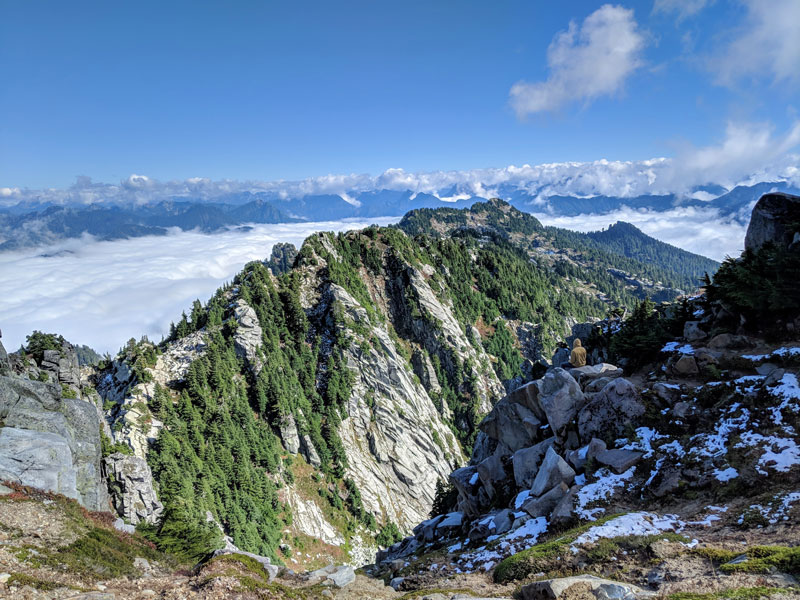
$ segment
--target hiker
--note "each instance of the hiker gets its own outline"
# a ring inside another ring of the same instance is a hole
[[[585,366],[587,363],[587,356],[586,349],[582,347],[581,339],[576,338],[573,343],[573,349],[571,353],[569,362],[572,368],[577,368]]]

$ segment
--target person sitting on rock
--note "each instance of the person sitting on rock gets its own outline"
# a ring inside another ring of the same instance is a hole
[[[585,366],[587,363],[587,356],[586,349],[582,347],[581,339],[576,338],[573,343],[573,349],[571,353],[569,362],[572,368],[577,368]]]

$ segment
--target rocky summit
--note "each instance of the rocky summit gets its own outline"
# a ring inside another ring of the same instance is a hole
[[[33,332],[20,352],[0,353],[0,598],[65,599],[223,598],[634,599],[710,600],[800,597],[800,305],[797,197],[771,192],[756,203],[742,258],[726,260],[700,289],[685,289],[718,264],[661,244],[622,224],[599,236],[548,228],[500,200],[454,209],[411,211],[397,227],[311,235],[299,250],[283,246],[262,262],[252,262],[206,303],[194,302],[161,343],[131,339],[115,357],[82,367],[74,346],[56,334]],[[576,338],[586,347],[588,364],[574,369],[568,360]]]

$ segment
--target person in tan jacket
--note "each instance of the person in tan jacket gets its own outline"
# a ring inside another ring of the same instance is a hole
[[[587,363],[586,357],[587,357],[586,349],[582,347],[581,339],[576,338],[573,343],[573,349],[571,353],[569,362],[573,368],[584,367]]]

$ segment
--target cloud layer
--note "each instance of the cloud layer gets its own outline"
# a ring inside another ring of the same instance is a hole
[[[256,225],[249,231],[231,231],[210,235],[193,232],[176,232],[164,237],[147,237],[100,243],[87,237],[44,250],[0,253],[0,322],[4,344],[9,351],[16,350],[33,329],[62,334],[73,343],[87,344],[99,351],[115,353],[128,338],[145,335],[157,341],[191,304],[196,297],[205,302],[221,284],[232,279],[248,261],[269,258],[273,243],[287,241],[299,246],[306,237],[315,231],[356,229],[368,226],[368,222],[324,222],[320,223],[273,225]],[[395,219],[378,219],[379,224],[387,224]]]
[[[732,219],[722,219],[714,209],[684,207],[662,212],[646,210],[637,210],[625,207],[611,213],[596,215],[580,215],[572,217],[555,217],[545,214],[534,214],[545,224],[584,232],[599,230],[619,221],[632,223],[647,234],[662,241],[695,253],[720,261],[727,256],[739,256],[742,250],[747,226]]]
[[[365,174],[333,174],[296,181],[214,181],[204,178],[162,182],[143,175],[133,175],[117,184],[93,182],[89,177],[79,177],[75,184],[65,189],[32,190],[6,187],[0,188],[0,207],[19,203],[46,202],[61,204],[91,204],[101,202],[142,204],[176,198],[214,201],[241,192],[265,193],[276,200],[302,198],[309,195],[334,194],[353,201],[358,193],[384,189],[432,194],[444,199],[503,196],[502,191],[517,190],[536,197],[559,195],[632,197],[645,194],[690,194],[693,186],[714,183],[729,188],[741,183],[782,180],[800,186],[800,157],[796,153],[800,143],[800,121],[796,121],[785,131],[775,131],[771,124],[732,121],[728,125],[724,136],[715,144],[699,147],[687,143],[677,146],[676,157],[631,161],[565,162],[458,171],[408,172],[400,168],[389,169],[376,176]]]
[[[547,61],[550,72],[547,80],[540,82],[518,82],[510,90],[510,103],[520,118],[534,113],[557,110],[567,104],[577,101],[589,102],[599,97],[613,95],[619,92],[627,79],[643,62],[642,55],[645,45],[645,39],[634,18],[633,11],[620,6],[604,5],[586,18],[580,27],[574,21],[570,22],[568,29],[556,35],[548,48]]]

